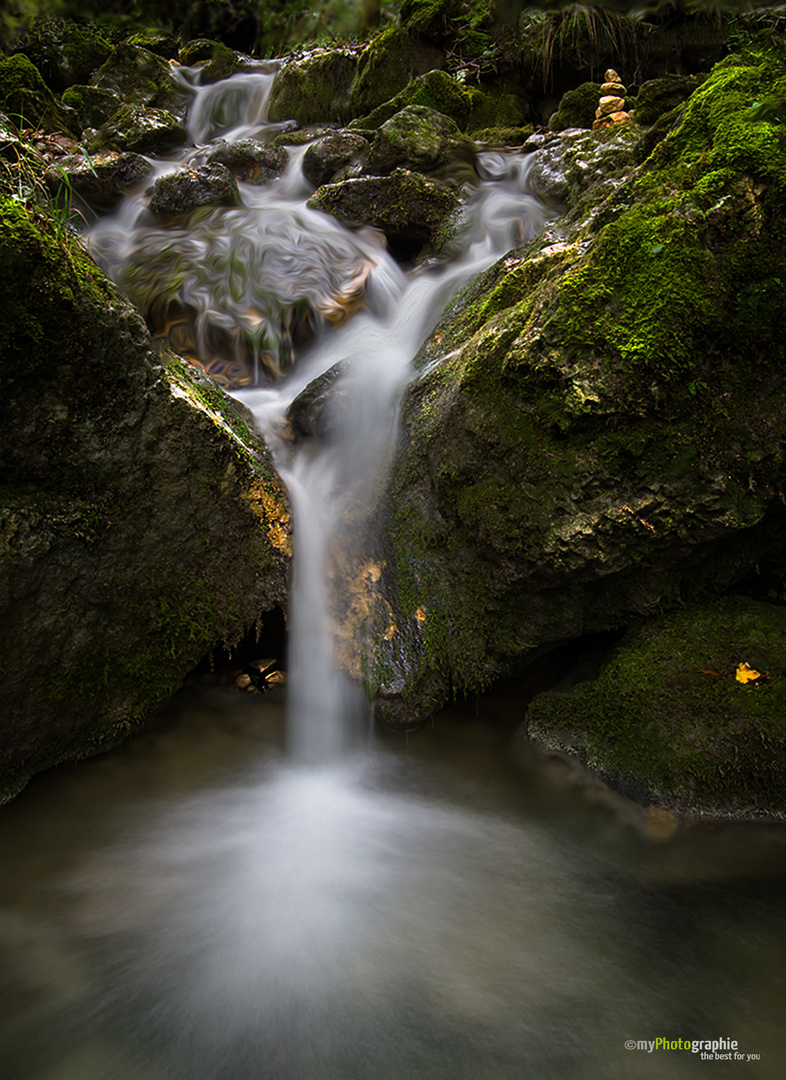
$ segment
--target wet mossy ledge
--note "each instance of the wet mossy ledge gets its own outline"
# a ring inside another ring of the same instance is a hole
[[[451,306],[415,361],[416,374],[402,405],[402,434],[386,494],[377,506],[376,574],[365,611],[378,611],[378,620],[350,664],[378,694],[377,714],[400,726],[414,726],[454,693],[476,693],[548,646],[592,632],[619,629],[677,606],[722,594],[767,557],[784,562],[783,528],[786,481],[786,345],[779,330],[786,316],[786,115],[786,57],[780,47],[729,55],[694,89],[655,148],[641,160],[642,132],[634,126],[607,132],[571,132],[544,142],[534,155],[532,184],[568,209],[529,245],[510,252],[469,286]],[[744,736],[744,716],[738,729],[749,769],[762,772],[757,796],[749,787],[755,814],[784,810],[782,772],[767,779],[776,742]],[[684,794],[666,784],[649,786],[665,801],[680,805]],[[719,809],[723,801],[697,786],[694,805]],[[592,752],[603,759],[601,728]]]
[[[644,803],[654,803],[686,815],[786,819],[786,607],[738,596],[700,605],[692,605],[628,633],[596,680],[539,695],[529,707],[526,724],[529,736],[545,749],[576,757],[617,789]]]
[[[289,513],[286,495],[252,424],[209,378],[168,352],[155,350],[142,319],[106,279],[70,232],[43,210],[6,196],[0,198],[0,283],[5,303],[0,333],[0,424],[3,434],[3,472],[0,495],[0,800],[11,797],[40,769],[105,749],[132,731],[178,688],[184,676],[210,649],[234,643],[286,599],[289,555]]]

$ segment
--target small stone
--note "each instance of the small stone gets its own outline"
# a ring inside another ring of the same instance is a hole
[[[603,95],[625,96],[626,90],[624,85],[620,83],[603,83],[600,88],[602,96]]]
[[[287,676],[285,672],[277,670],[271,672],[265,676],[265,680],[268,685],[285,684],[287,680]]]
[[[607,69],[604,75],[604,81],[607,83],[621,83],[621,79],[617,72],[613,69]]]
[[[601,96],[598,109],[596,113],[596,117],[623,110],[625,102],[623,97]]]
[[[247,666],[251,670],[262,674],[274,666],[277,662],[275,658],[267,658],[265,659],[258,659],[250,661]]]
[[[235,680],[235,685],[240,689],[247,689],[252,686],[252,678],[246,673],[240,673]]]

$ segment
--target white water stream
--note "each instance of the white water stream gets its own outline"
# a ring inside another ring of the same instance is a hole
[[[461,256],[429,271],[403,273],[371,233],[353,233],[303,206],[309,193],[294,152],[285,177],[268,187],[241,186],[244,207],[205,212],[189,230],[154,225],[137,195],[93,231],[92,242],[114,276],[144,300],[163,294],[190,314],[185,336],[204,362],[218,343],[230,344],[223,371],[234,376],[282,364],[286,349],[270,337],[287,307],[307,300],[312,341],[298,344],[288,378],[241,392],[270,439],[293,503],[296,549],[285,738],[279,699],[215,692],[177,705],[162,728],[105,757],[36,781],[0,818],[4,857],[0,891],[0,1076],[16,1080],[615,1080],[781,1076],[786,1059],[780,1022],[786,966],[786,905],[771,887],[719,887],[730,876],[756,880],[766,865],[784,866],[783,833],[776,831],[714,851],[711,835],[662,857],[634,811],[537,771],[523,748],[504,758],[490,729],[461,714],[437,747],[427,731],[413,747],[357,746],[351,735],[365,702],[334,668],[324,566],[337,522],[374,490],[384,473],[411,359],[455,291],[508,248],[540,227],[544,211],[526,191],[526,158],[488,155],[469,207]],[[263,110],[271,75],[262,70],[199,92],[190,116],[195,138],[269,136]],[[287,407],[304,386],[340,361],[344,366],[330,438],[290,444],[276,438]],[[704,1061],[691,1052],[625,1051],[626,1039],[733,1038],[759,1061]],[[360,309],[338,328],[320,314],[371,264]]]

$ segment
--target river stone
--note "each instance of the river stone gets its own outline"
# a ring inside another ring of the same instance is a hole
[[[152,213],[163,216],[182,214],[201,206],[229,206],[239,204],[240,198],[236,180],[228,168],[217,162],[195,168],[188,168],[160,177],[155,181],[149,207]]]
[[[112,54],[90,81],[92,85],[114,91],[126,105],[153,108],[171,113],[180,118],[185,114],[189,94],[176,80],[167,61],[146,49],[123,43],[115,48]]]
[[[786,608],[741,597],[728,597],[710,604],[695,605],[627,634],[597,678],[564,691],[538,695],[529,708],[526,721],[527,734],[546,749],[578,757],[614,787],[644,803],[652,802],[681,812],[743,817],[786,817],[786,676],[783,663],[783,644],[786,633]],[[742,684],[735,678],[739,663],[747,660],[765,675],[754,683]]]
[[[322,122],[344,122],[350,118],[350,93],[357,67],[357,53],[348,49],[333,49],[324,51],[317,50],[305,56],[289,59],[276,75],[268,104],[268,117],[271,122],[293,120],[302,126]]]
[[[535,152],[533,164],[528,175],[528,184],[531,191],[540,198],[570,206],[575,205],[592,188],[596,202],[604,192],[612,191],[620,178],[626,175],[634,164],[638,137],[626,130],[615,134],[614,138],[578,129],[574,129],[544,141]]]
[[[338,132],[322,138],[310,144],[302,159],[302,170],[306,179],[317,187],[330,182],[339,170],[355,165],[361,168],[368,154],[369,148],[368,140],[360,135],[349,132]]]
[[[159,109],[134,106],[124,106],[115,113],[110,118],[87,142],[87,151],[92,154],[104,149],[134,152],[147,155],[166,154],[188,141],[188,132],[179,119],[172,113]]]
[[[0,327],[0,431],[2,435],[3,482],[0,494],[0,737],[0,800],[12,796],[36,770],[98,752],[121,740],[177,689],[185,675],[211,650],[237,641],[269,611],[285,602],[290,545],[288,499],[249,416],[205,375],[152,344],[144,322],[119,291],[111,285],[78,243],[37,209],[0,198],[0,279],[6,316]]]
[[[213,144],[205,157],[207,164],[219,164],[225,166],[237,180],[256,185],[262,185],[279,177],[286,166],[289,156],[283,147],[271,146],[248,138],[234,142],[221,141]]]
[[[382,124],[376,133],[366,165],[366,172],[373,175],[387,175],[399,166],[427,173],[457,158],[473,159],[474,152],[471,142],[461,135],[454,120],[425,106],[414,105],[406,107]]]
[[[307,205],[331,214],[344,224],[353,227],[372,226],[385,232],[393,256],[403,262],[437,251],[449,237],[449,225],[460,206],[457,196],[444,184],[408,170],[397,169],[389,176],[375,176],[350,179],[320,187]]]
[[[47,169],[44,179],[51,193],[56,194],[62,190],[63,185],[95,210],[106,211],[116,205],[127,190],[143,183],[152,171],[152,166],[143,156],[129,152],[118,154],[98,155],[90,159],[77,154],[61,158]]]
[[[37,68],[52,91],[59,94],[71,85],[87,82],[94,71],[106,61],[112,52],[112,46],[95,30],[68,20],[52,18],[37,19],[32,28],[19,39],[10,50],[11,54],[25,54]]]
[[[236,53],[225,44],[207,39],[193,39],[180,49],[179,60],[185,66],[200,66],[200,82],[205,85],[214,83],[245,69],[245,63]]]
[[[360,54],[357,61],[357,76],[351,88],[351,113],[355,116],[364,116],[391,99],[408,85],[411,79],[436,69],[446,68],[447,59],[441,49],[408,34],[404,28],[399,26],[389,26],[376,35]]]

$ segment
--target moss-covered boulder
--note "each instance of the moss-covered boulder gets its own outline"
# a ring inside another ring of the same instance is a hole
[[[441,50],[430,44],[411,36],[400,26],[390,26],[377,35],[361,52],[357,62],[357,76],[352,86],[351,103],[351,115],[362,116],[368,114],[406,88],[412,79],[432,70],[444,68],[447,60]]]
[[[142,154],[166,154],[187,142],[188,132],[176,115],[161,109],[129,105],[118,109],[87,142],[87,149],[90,154],[108,150],[130,151]]]
[[[14,46],[12,52],[26,55],[36,67],[51,90],[57,94],[74,84],[87,83],[95,70],[105,63],[112,51],[112,47],[106,39],[89,27],[80,25],[74,21],[51,18],[37,19],[32,27]]]
[[[526,722],[529,735],[544,747],[573,754],[626,794],[685,812],[786,818],[786,608],[732,596],[708,605],[688,608],[628,634],[597,679],[566,691],[541,694],[530,706]]]
[[[49,219],[7,198],[0,203],[0,272],[5,314],[0,330],[0,427],[3,443],[3,474],[0,486],[0,725],[0,793],[10,797],[36,770],[108,747],[134,728],[176,689],[185,673],[213,647],[235,641],[285,597],[289,546],[287,501],[264,448],[243,413],[207,378],[166,352],[154,351],[143,321],[97,269],[87,254]]]
[[[386,234],[392,255],[402,261],[407,262],[428,253],[437,253],[452,236],[452,226],[460,205],[457,196],[444,184],[408,170],[396,169],[390,176],[353,178],[320,187],[307,206],[328,213],[350,227],[372,226],[380,229]]]
[[[782,544],[781,493],[786,482],[786,345],[778,331],[786,318],[786,224],[782,211],[786,185],[786,130],[778,112],[757,112],[786,87],[782,52],[724,60],[690,99],[681,122],[643,166],[589,191],[561,222],[484,273],[454,304],[415,360],[419,372],[402,405],[403,432],[386,502],[377,511],[389,538],[378,586],[393,615],[372,633],[366,657],[356,665],[390,700],[389,716],[416,718],[455,689],[473,690],[519,663],[532,649],[592,630],[610,629],[696,589],[722,590],[752,566],[770,544]],[[586,135],[602,144],[620,135],[600,133]]]
[[[155,214],[166,216],[183,214],[202,206],[231,206],[240,203],[240,198],[237,183],[230,170],[220,163],[216,162],[194,168],[184,168],[160,177],[155,181],[149,204],[150,211]]]
[[[51,195],[58,201],[75,196],[94,211],[107,211],[116,206],[125,192],[144,183],[152,172],[152,166],[142,155],[131,153],[116,154],[98,155],[89,160],[83,155],[70,155],[61,158],[47,168],[44,178]]]
[[[178,59],[181,45],[180,40],[174,32],[163,29],[154,28],[142,30],[128,36],[126,43],[133,46],[143,48],[166,60],[173,59]]]
[[[558,109],[549,120],[549,129],[556,131],[561,131],[572,128],[584,128],[591,129],[601,93],[601,84],[596,82],[585,82],[578,87],[565,93],[560,102]]]
[[[179,51],[179,62],[186,66],[198,66],[200,70],[200,82],[207,85],[228,77],[244,69],[244,62],[233,50],[223,43],[204,39],[195,39],[185,44]]]
[[[470,140],[463,138],[455,122],[443,114],[424,106],[412,105],[405,108],[383,123],[375,135],[365,167],[367,172],[374,175],[385,175],[400,167],[429,172],[456,159],[472,162],[474,155],[474,147]]]
[[[184,115],[188,101],[187,91],[176,79],[167,61],[146,49],[124,43],[115,48],[111,55],[90,80],[92,85],[113,91],[126,105],[153,108],[169,112],[179,117]]]
[[[221,141],[213,144],[205,157],[206,163],[223,165],[240,181],[256,185],[262,185],[279,177],[286,166],[289,156],[284,147],[270,146],[248,138],[232,142]]]
[[[535,154],[528,178],[529,189],[541,199],[571,207],[586,199],[588,191],[592,191],[592,200],[595,204],[606,194],[612,192],[624,177],[628,176],[636,161],[639,135],[630,128],[623,128],[608,136],[574,129],[555,136],[546,136]]]
[[[346,131],[329,135],[314,141],[307,149],[302,160],[302,170],[306,179],[317,187],[330,182],[340,170],[355,169],[361,172],[367,158],[370,147],[368,140],[357,134]]]
[[[703,81],[702,76],[668,75],[643,83],[635,97],[626,102],[626,107],[634,108],[636,122],[645,126],[653,125],[662,115],[673,110],[687,100]]]
[[[348,48],[312,52],[303,57],[294,57],[287,61],[276,75],[268,104],[268,118],[274,122],[293,120],[302,126],[326,121],[340,123],[349,120],[351,116],[350,91],[356,74],[358,59],[356,53]]]
[[[47,132],[60,131],[77,135],[82,130],[76,113],[65,107],[56,99],[29,58],[21,53],[5,59],[0,59],[0,107],[20,128],[31,127]]]
[[[113,91],[106,88],[81,84],[75,84],[68,88],[62,95],[62,103],[72,109],[78,119],[81,129],[90,128],[98,128],[104,124],[121,108],[123,103],[118,95]]]
[[[377,128],[406,106],[415,105],[424,106],[450,117],[464,131],[469,125],[475,99],[481,99],[485,96],[477,89],[469,89],[442,70],[435,70],[411,80],[402,91],[367,115],[353,122],[354,127],[369,129]]]

